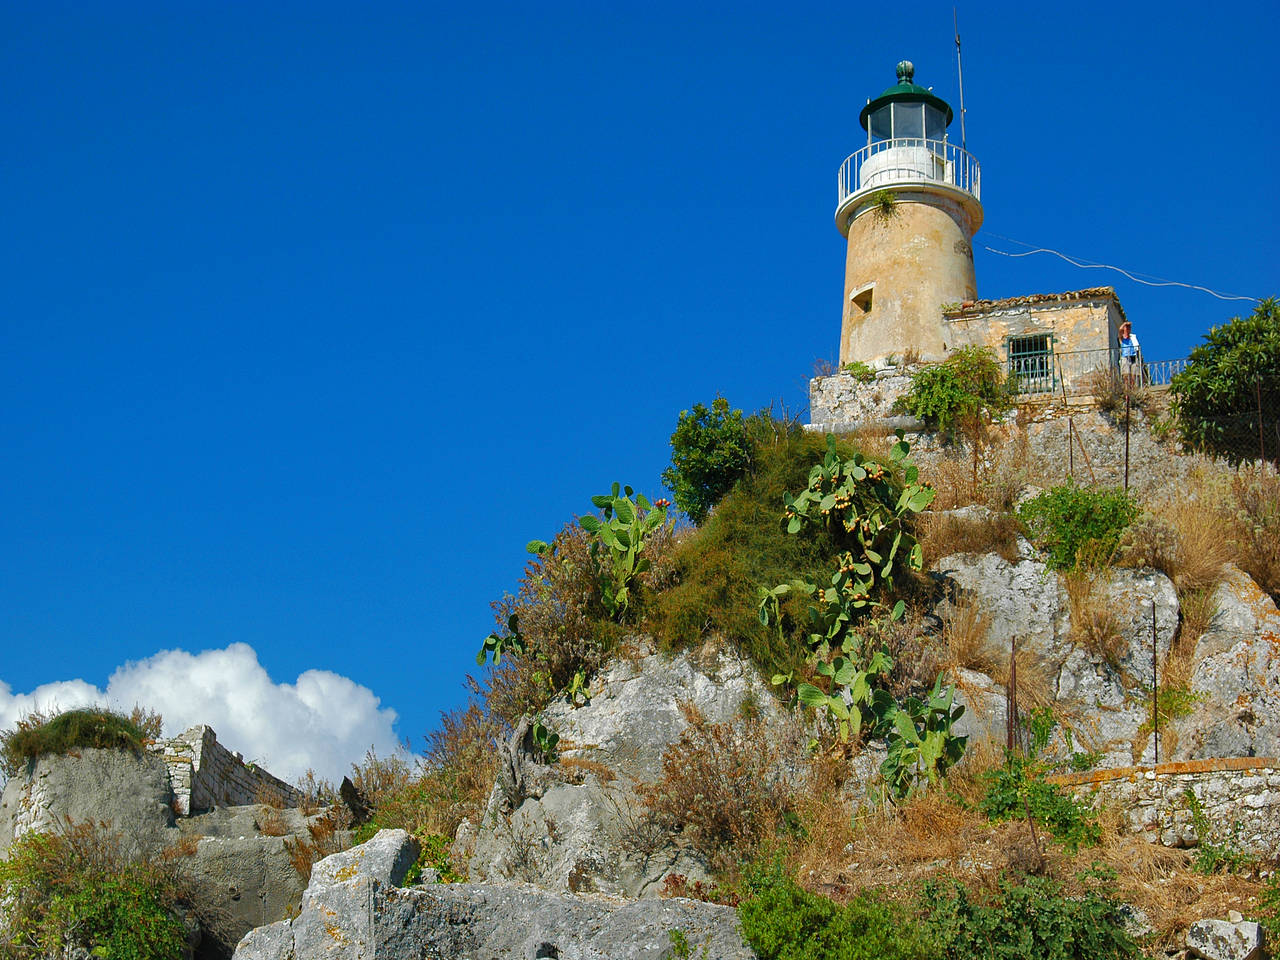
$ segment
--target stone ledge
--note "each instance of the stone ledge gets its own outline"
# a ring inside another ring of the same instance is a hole
[[[1064,786],[1075,786],[1124,780],[1153,779],[1157,777],[1266,768],[1280,769],[1280,758],[1270,757],[1238,757],[1234,758],[1212,758],[1164,763],[1154,766],[1123,767],[1077,773],[1055,775],[1045,778],[1050,782]]]

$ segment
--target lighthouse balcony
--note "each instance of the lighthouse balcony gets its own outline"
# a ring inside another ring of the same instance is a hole
[[[976,159],[964,150],[944,140],[916,138],[896,138],[876,141],[850,155],[841,166],[838,175],[838,195],[837,218],[855,202],[870,193],[898,186],[926,183],[939,185],[956,190],[980,202],[980,168]]]

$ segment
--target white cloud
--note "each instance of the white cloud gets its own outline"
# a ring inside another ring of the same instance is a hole
[[[162,651],[149,658],[116,668],[104,691],[80,679],[47,683],[27,693],[13,694],[9,685],[0,680],[0,728],[8,727],[33,709],[68,708],[103,703],[126,711],[138,704],[163,714],[165,736],[172,736],[195,724],[206,723],[215,729],[220,743],[254,761],[282,779],[293,782],[310,767],[323,777],[338,780],[373,746],[382,757],[400,749],[393,727],[397,713],[382,706],[372,691],[337,673],[308,669],[292,684],[274,682],[259,662],[253,647],[237,642],[221,650],[208,650],[195,654],[180,650]]]

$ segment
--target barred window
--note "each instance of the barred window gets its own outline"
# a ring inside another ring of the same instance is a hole
[[[1037,393],[1052,392],[1054,385],[1052,355],[1052,336],[1048,334],[1037,334],[1009,338],[1007,342],[1007,353],[1010,375],[1015,381],[1019,393]]]

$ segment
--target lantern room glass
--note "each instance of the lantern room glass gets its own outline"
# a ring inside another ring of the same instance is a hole
[[[869,142],[887,140],[892,139],[891,105],[887,105],[870,114],[868,126]]]
[[[868,143],[896,139],[910,139],[934,141],[945,141],[947,124],[945,112],[930,104],[918,102],[895,102],[887,104],[868,115]]]
[[[929,104],[924,104],[925,124],[925,139],[932,141],[940,141],[945,139],[946,133],[946,116],[944,112]]]

